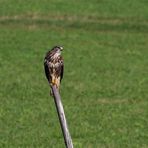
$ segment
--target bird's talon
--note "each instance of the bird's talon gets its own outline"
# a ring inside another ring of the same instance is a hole
[[[56,85],[55,80],[52,80],[51,84],[54,85]]]

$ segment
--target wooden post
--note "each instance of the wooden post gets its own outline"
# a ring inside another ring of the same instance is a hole
[[[55,103],[59,119],[62,131],[63,134],[66,147],[67,148],[73,148],[73,144],[72,141],[68,127],[66,120],[66,118],[64,112],[63,106],[62,104],[60,95],[55,85],[51,86],[52,90]]]

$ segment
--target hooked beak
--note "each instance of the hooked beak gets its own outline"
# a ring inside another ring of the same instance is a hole
[[[63,47],[60,47],[61,52],[63,49]]]

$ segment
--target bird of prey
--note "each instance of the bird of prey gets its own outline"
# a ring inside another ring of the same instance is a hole
[[[44,60],[44,65],[46,77],[50,85],[51,86],[55,85],[58,90],[59,90],[60,84],[63,77],[64,67],[63,59],[61,55],[61,50],[62,52],[63,48],[64,47],[56,46],[54,47],[49,51],[47,53]],[[50,94],[53,95],[51,90]]]

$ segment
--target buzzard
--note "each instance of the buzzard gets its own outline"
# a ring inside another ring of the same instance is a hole
[[[58,90],[59,90],[60,84],[63,77],[64,68],[63,59],[61,55],[61,51],[63,50],[63,47],[56,46],[54,47],[49,51],[47,53],[44,60],[44,65],[46,77],[50,85],[51,86],[55,85]],[[51,94],[52,96],[52,92],[51,90]]]

